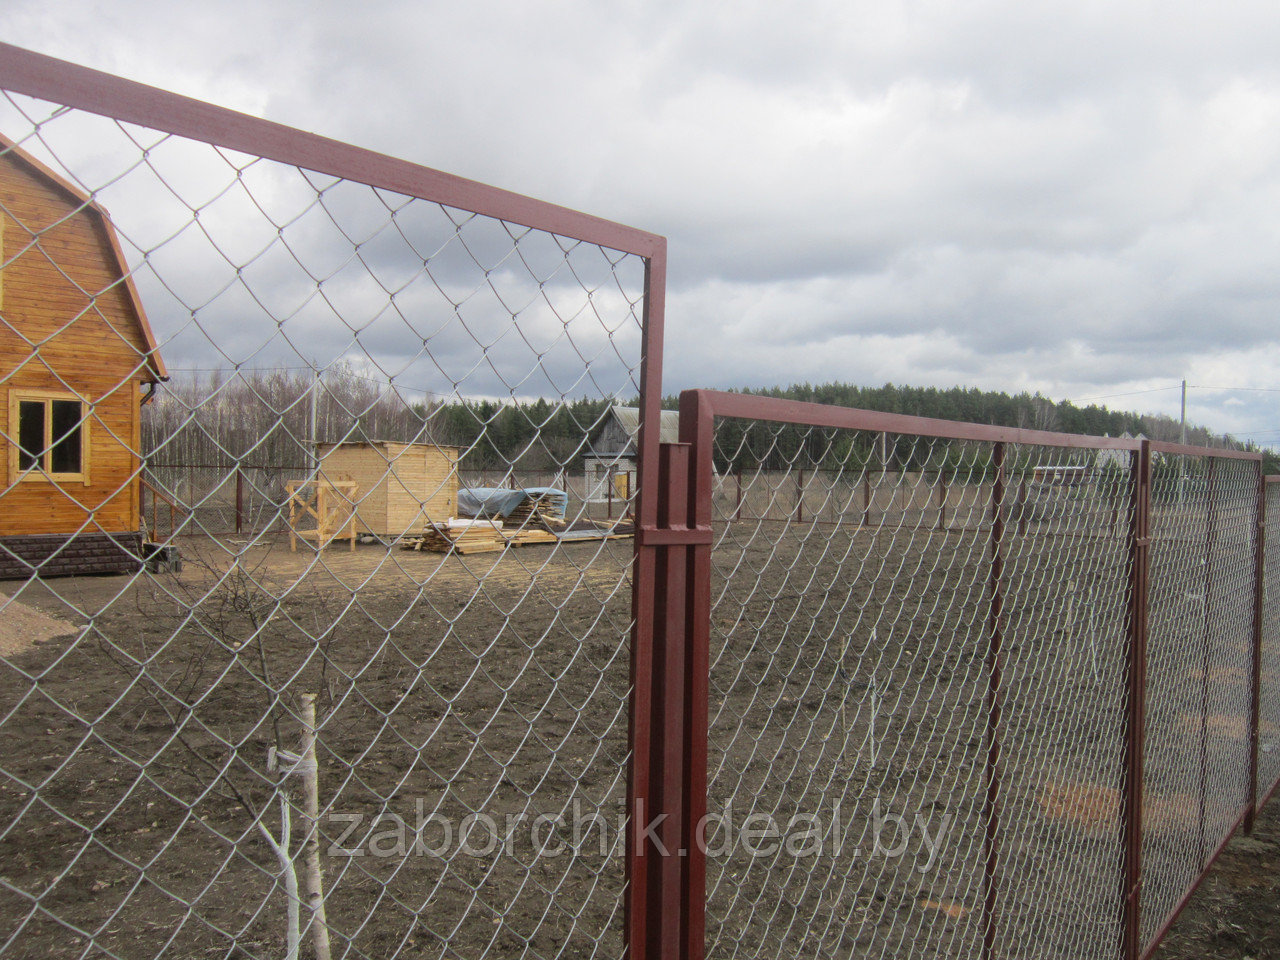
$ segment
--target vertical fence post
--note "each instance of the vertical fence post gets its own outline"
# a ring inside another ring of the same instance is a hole
[[[794,515],[794,521],[797,523],[803,523],[803,500],[805,480],[804,467],[799,467],[798,472],[796,491],[796,501]]]
[[[627,923],[628,953],[632,960],[701,960],[704,934],[705,858],[698,834],[706,810],[706,787],[713,467],[711,448],[712,417],[695,391],[681,397],[681,443],[660,443],[656,476],[647,469],[644,475],[657,488],[643,493],[647,500],[637,525],[637,588],[634,600],[635,636],[632,664],[632,744],[634,772],[628,790],[627,876],[628,880]]]
[[[1005,490],[1004,460],[1005,444],[999,441],[994,444],[992,463],[995,472],[992,489],[989,582],[989,597],[986,706],[987,710],[985,771],[986,793],[984,808],[984,895],[982,919],[983,959],[988,960],[996,955],[997,897],[999,855],[1000,731],[1002,716],[1002,670],[1003,558],[1002,543],[1004,532],[1003,502]]]
[[[690,547],[688,573],[690,586],[687,669],[688,673],[685,766],[686,797],[684,805],[686,821],[683,831],[688,853],[683,857],[685,901],[682,917],[685,948],[682,960],[702,960],[705,950],[707,768],[708,764],[711,579],[714,418],[697,393],[685,393],[680,400],[680,440],[692,444],[691,527],[697,542]]]
[[[939,483],[938,490],[938,494],[939,514],[937,528],[939,530],[944,530],[946,526],[947,486],[945,474],[939,471],[938,478]]]
[[[1252,832],[1257,815],[1259,802],[1258,761],[1260,730],[1261,659],[1262,651],[1262,623],[1264,610],[1265,578],[1266,481],[1260,460],[1258,466],[1258,491],[1255,512],[1255,565],[1252,643],[1250,721],[1249,732],[1249,806],[1244,825],[1246,833]]]
[[[736,467],[735,473],[736,481],[736,501],[734,517],[735,522],[740,521],[742,514],[743,493],[742,478],[742,466],[740,462]]]
[[[871,488],[869,476],[864,472],[863,483],[863,509],[862,526],[870,526]]]
[[[1205,865],[1211,851],[1207,830],[1208,777],[1208,727],[1212,641],[1211,605],[1213,586],[1213,555],[1216,542],[1216,459],[1208,458],[1205,492],[1206,505],[1202,589],[1201,726],[1199,741],[1200,753],[1200,773],[1198,806],[1201,867]],[[1182,490],[1184,470],[1179,466],[1179,489]],[[1180,492],[1178,505],[1185,509],[1185,501]]]
[[[235,533],[238,535],[242,533],[243,523],[243,478],[241,465],[237,462],[235,473]]]
[[[1126,668],[1127,702],[1125,733],[1125,766],[1122,784],[1123,812],[1122,824],[1121,957],[1125,960],[1137,960],[1141,953],[1142,813],[1143,771],[1145,732],[1146,660],[1148,600],[1147,596],[1150,556],[1151,463],[1149,441],[1144,439],[1132,454],[1130,475],[1128,652]]]
[[[1018,521],[1018,530],[1019,536],[1024,536],[1026,532],[1026,522],[1027,512],[1026,508],[1027,496],[1027,486],[1025,477],[1020,480],[1019,487],[1019,493],[1017,509]]]

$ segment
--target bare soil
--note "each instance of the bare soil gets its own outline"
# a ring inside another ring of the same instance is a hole
[[[181,575],[55,579],[14,594],[32,612],[68,625],[8,655],[0,669],[0,767],[0,940],[14,957],[281,957],[285,906],[280,869],[258,826],[281,832],[269,748],[297,749],[299,695],[318,693],[323,862],[336,957],[621,956],[630,593],[630,541],[596,542],[458,558],[364,546],[324,551],[191,539]],[[986,536],[980,528],[859,531],[777,523],[742,527],[715,549],[710,787],[712,811],[773,816],[826,815],[838,799],[845,850],[820,857],[748,856],[735,846],[709,863],[708,955],[973,957],[982,939],[987,832]],[[1115,941],[1121,637],[1123,551],[1009,534],[999,842],[1003,911],[994,935],[1006,954],[1079,959]],[[1277,812],[1273,805],[1252,837],[1234,844],[1162,947],[1162,959],[1276,956]],[[1202,823],[1184,800],[1194,785],[1179,773],[1207,732],[1233,750],[1239,721],[1229,702],[1193,723],[1200,679],[1230,677],[1234,653],[1224,650],[1205,670],[1170,674],[1171,689],[1187,689],[1157,730],[1174,746],[1149,798],[1154,851],[1183,849]],[[531,820],[572,813],[591,822],[574,855],[540,856]],[[950,818],[934,860],[916,832],[898,857],[876,851],[876,818],[901,816],[934,832]],[[492,851],[477,820],[470,848],[443,835],[479,812],[516,825]]]

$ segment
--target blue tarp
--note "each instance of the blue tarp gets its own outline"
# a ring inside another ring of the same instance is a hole
[[[497,488],[466,488],[458,490],[457,501],[459,516],[502,519],[507,517],[527,498],[549,497],[551,508],[563,516],[568,510],[568,494],[555,488],[539,487],[516,490]]]

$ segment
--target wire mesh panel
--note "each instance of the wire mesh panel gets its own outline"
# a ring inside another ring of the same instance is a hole
[[[1144,828],[1142,910],[1144,940],[1150,942],[1165,924],[1250,803],[1249,758],[1257,485],[1256,461],[1159,454],[1153,466],[1152,527],[1143,811]]]
[[[1272,795],[1280,783],[1280,484],[1269,478],[1264,488],[1265,512],[1263,599],[1261,630],[1261,654],[1259,668],[1258,792],[1260,801]]]
[[[943,957],[983,955],[1111,956],[1119,939],[1119,791],[1123,738],[1128,473],[1126,454],[1062,450],[898,435],[892,443],[871,432],[721,417],[715,431],[717,533],[713,557],[707,955],[713,957],[820,955]]]
[[[545,480],[574,473],[613,406],[640,395],[646,260],[638,252],[527,225],[531,201],[510,221],[413,194],[443,176],[362,154],[347,177],[244,151],[244,119],[208,112],[242,144],[235,151],[6,90],[0,106],[0,406],[8,474],[0,490],[0,734],[8,744],[0,761],[0,952],[13,956],[288,956],[303,947],[320,957],[620,955],[632,545],[624,516],[606,517]],[[316,151],[316,140],[270,128],[273,151]],[[491,488],[460,487],[460,474],[497,476]],[[398,175],[382,183],[372,171],[391,163]]]

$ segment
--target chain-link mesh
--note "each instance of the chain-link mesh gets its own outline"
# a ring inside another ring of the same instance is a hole
[[[709,802],[714,816],[708,871],[709,957],[797,955],[1112,957],[1122,942],[1125,784],[1135,494],[1132,450],[951,440],[722,417],[716,420]],[[1156,454],[1153,472],[1141,938],[1150,943],[1249,803],[1249,729],[1257,464],[1253,460]]]
[[[1255,562],[1254,549],[1258,487],[1256,463],[1241,460],[1159,455],[1153,466],[1150,588],[1143,812],[1144,830],[1142,908],[1144,940],[1152,938],[1172,913],[1249,804],[1249,743]]]
[[[1118,835],[1128,571],[1127,454],[1008,446],[998,466],[992,445],[720,419],[714,448],[719,482],[713,625],[710,802],[736,830],[770,825],[795,841],[795,826],[815,817],[821,841],[760,856],[739,842],[710,858],[708,956],[978,956],[988,936],[1000,955],[1107,956],[1118,941]],[[1001,909],[987,927],[988,862]],[[992,647],[992,589],[1001,593],[1000,640]],[[998,739],[998,764],[987,763],[992,737]],[[992,702],[1003,719],[992,725]]]
[[[0,495],[1,734],[7,745],[0,761],[0,949],[6,956],[281,957],[296,948],[337,957],[618,956],[621,952],[630,611],[629,502],[591,507],[564,480],[581,477],[583,457],[635,458],[635,447],[592,447],[618,405],[639,395],[645,262],[637,255],[6,92],[0,102],[0,408],[8,471]]]
[[[1280,483],[1267,482],[1265,486],[1265,517],[1263,597],[1261,632],[1258,751],[1258,790],[1260,799],[1273,794],[1280,785]]]

